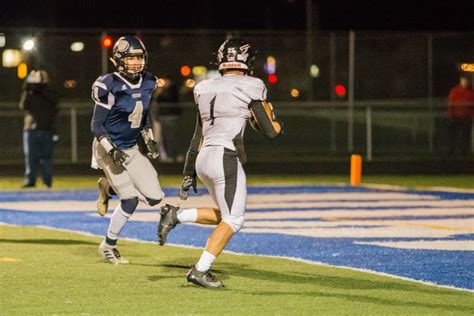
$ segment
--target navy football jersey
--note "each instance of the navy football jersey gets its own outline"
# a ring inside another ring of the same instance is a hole
[[[156,86],[156,77],[149,72],[145,72],[141,77],[138,83],[134,84],[130,83],[118,73],[114,72],[99,77],[92,86],[92,98],[96,104],[110,110],[109,114],[104,124],[105,131],[115,146],[121,149],[129,148],[135,145],[141,128],[146,124],[146,120],[149,113],[152,94]]]

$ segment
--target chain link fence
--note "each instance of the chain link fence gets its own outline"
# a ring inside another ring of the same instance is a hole
[[[7,44],[0,49],[0,55],[7,49],[20,49],[24,38],[35,37],[35,49],[22,54],[29,68],[43,68],[49,72],[52,88],[57,91],[61,101],[58,129],[60,139],[55,148],[55,160],[84,163],[90,159],[91,134],[89,129],[92,110],[90,95],[91,84],[100,74],[114,70],[107,60],[110,50],[101,46],[101,38],[107,34],[116,40],[122,34],[137,34],[142,38],[149,52],[148,70],[160,77],[171,78],[179,87],[179,104],[183,109],[176,141],[179,152],[184,153],[193,132],[195,117],[195,109],[192,103],[192,87],[187,80],[199,81],[215,72],[214,54],[221,42],[229,36],[240,36],[254,44],[258,51],[254,75],[263,79],[268,87],[270,97],[287,130],[277,144],[249,130],[246,142],[250,160],[270,161],[275,159],[292,161],[344,157],[353,152],[359,152],[369,159],[436,157],[447,154],[450,141],[447,130],[446,99],[451,87],[457,84],[460,63],[474,62],[474,33],[363,33],[319,32],[310,37],[303,32],[156,31],[82,30],[7,30],[3,30]],[[0,144],[2,151],[0,163],[22,163],[22,128],[23,114],[17,108],[23,80],[18,79],[16,68],[0,67]],[[265,66],[270,56],[275,60],[277,80],[274,84],[268,82]],[[182,76],[179,69],[184,65],[206,67],[206,72]],[[73,42],[83,42],[84,50],[74,53],[70,47]],[[336,90],[335,86],[342,86],[343,90]]]

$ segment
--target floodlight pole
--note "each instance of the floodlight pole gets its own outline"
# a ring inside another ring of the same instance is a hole
[[[308,79],[308,101],[312,101],[314,99],[313,82],[313,78],[309,75],[309,71],[312,64],[313,58],[313,5],[312,0],[306,0],[306,61],[307,59],[306,75]]]
[[[349,78],[348,79],[348,153],[352,153],[354,148],[353,140],[354,130],[354,78],[355,74],[354,70],[355,66],[355,35],[354,31],[349,31],[349,65],[348,74]]]
[[[70,112],[71,138],[71,162],[73,163],[77,163],[78,161],[78,137],[77,128],[78,130],[77,121],[77,113],[76,106],[74,105],[70,108]]]
[[[336,98],[334,89],[336,82],[336,38],[334,32],[330,32],[329,54],[330,58],[330,85],[329,89],[331,102],[334,102]],[[335,110],[334,106],[332,106],[331,109],[330,132],[330,150],[332,153],[336,152],[336,123],[334,114]]]
[[[429,134],[428,144],[430,153],[433,153],[434,147],[434,142],[433,137],[434,139],[433,105],[433,36],[430,32],[427,39],[427,65],[428,87],[428,91],[429,113],[430,121],[428,134]]]
[[[101,51],[101,72],[102,74],[106,74],[108,70],[107,64],[107,59],[108,49],[102,45],[102,40],[107,34],[106,32],[102,32],[101,39],[100,37]]]

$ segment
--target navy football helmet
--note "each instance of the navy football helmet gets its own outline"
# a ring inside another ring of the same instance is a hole
[[[251,74],[252,72],[255,59],[255,51],[253,47],[247,42],[242,39],[238,38],[233,38],[225,41],[220,47],[217,54],[217,60],[218,68],[221,73],[225,70],[233,69],[242,70],[247,74]]]
[[[146,70],[147,60],[148,56],[147,51],[142,41],[138,37],[132,36],[123,36],[117,40],[113,47],[112,56],[110,59],[118,72],[132,81],[136,81]]]

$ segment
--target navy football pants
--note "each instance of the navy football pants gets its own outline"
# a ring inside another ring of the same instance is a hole
[[[38,169],[41,168],[41,172],[44,184],[49,187],[52,185],[52,163],[53,141],[53,134],[51,131],[37,130],[29,130],[24,132],[24,141],[25,163],[25,185],[35,185],[38,172]]]

